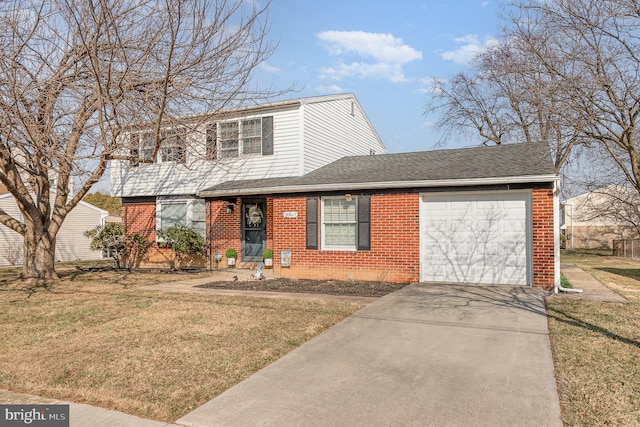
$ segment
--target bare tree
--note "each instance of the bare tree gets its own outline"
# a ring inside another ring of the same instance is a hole
[[[553,149],[558,171],[578,144],[585,149],[580,150],[590,163],[598,180],[584,184],[591,189],[596,186],[610,189],[631,188],[634,194],[623,191],[607,191],[607,202],[599,206],[602,215],[624,216],[629,223],[635,226],[639,225],[637,203],[640,187],[640,5],[636,0],[511,0],[505,10],[506,25],[503,30],[500,44],[477,57],[472,77],[461,75],[439,86],[427,111],[441,113],[438,125],[445,130],[473,129],[491,143],[547,141]]]
[[[274,46],[268,43],[267,5],[257,8],[254,3],[241,0],[190,1],[168,0],[19,1],[0,2],[0,181],[16,199],[24,222],[0,211],[0,222],[25,237],[22,277],[44,281],[55,278],[55,248],[56,236],[65,218],[103,174],[109,160],[128,157],[127,138],[120,137],[126,126],[142,121],[155,130],[154,153],[159,149],[161,128],[180,123],[186,117],[240,105],[248,100],[265,99],[270,93],[251,86],[251,72],[272,53]]]
[[[595,207],[599,215],[623,219],[637,228],[640,223],[637,204],[640,193],[640,145],[638,129],[640,122],[640,6],[636,0],[564,0],[551,2],[515,1],[512,15],[512,32],[526,43],[539,62],[571,95],[567,107],[581,124],[580,138],[591,147],[586,151],[594,172],[587,186],[598,193],[598,198],[609,201]],[[548,49],[542,50],[535,47],[541,34],[546,35]]]
[[[436,126],[443,134],[443,141],[454,133],[474,134],[480,137],[484,144],[525,143],[547,143],[552,150],[556,171],[560,170],[569,157],[573,146],[579,142],[583,124],[567,106],[571,94],[565,90],[562,81],[544,67],[530,45],[515,34],[505,34],[502,41],[492,45],[475,57],[472,63],[473,73],[460,73],[447,80],[437,80],[426,109],[426,113],[437,115]],[[545,43],[537,37],[538,49],[546,49]]]

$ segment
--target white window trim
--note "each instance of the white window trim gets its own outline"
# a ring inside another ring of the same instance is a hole
[[[262,133],[262,128],[263,116],[253,116],[230,120],[225,120],[209,124],[215,128],[216,132],[216,152],[219,159],[231,159],[239,157],[243,157],[262,156],[262,152],[264,141],[264,136]],[[219,138],[220,132],[220,125],[224,123],[231,123],[234,122],[238,124],[238,133],[237,137],[238,141],[238,150],[235,156],[222,156],[223,152],[220,145],[221,139]],[[253,153],[244,153],[244,147],[243,122],[257,119],[260,120],[259,130],[260,146],[260,150]]]
[[[155,163],[162,164],[162,163],[171,164],[186,164],[188,159],[187,147],[188,147],[187,141],[188,135],[186,129],[180,128],[167,128],[162,131],[160,146],[156,158],[154,159]],[[183,159],[181,161],[175,160],[163,160],[166,151],[170,147],[181,147]],[[177,143],[169,145],[165,145],[169,138],[176,138]],[[174,135],[167,138],[166,133],[173,130]]]
[[[162,204],[182,203],[186,203],[187,214],[186,215],[186,226],[193,226],[193,205],[195,201],[204,200],[200,198],[188,196],[158,196],[156,199],[156,242],[162,242],[163,240],[158,235],[157,231],[162,229]],[[205,212],[205,234],[206,232],[206,210]]]
[[[324,216],[325,212],[325,200],[330,199],[339,199],[346,200],[346,197],[342,196],[329,196],[327,197],[321,197],[320,201],[321,209],[320,215],[321,233],[321,250],[340,251],[357,251],[358,240],[357,234],[358,220],[357,201],[357,197],[352,197],[356,207],[355,222],[356,231],[356,235],[352,247],[351,245],[347,246],[327,245],[325,241],[325,221]]]

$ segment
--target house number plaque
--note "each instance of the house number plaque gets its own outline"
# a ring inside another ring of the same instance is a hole
[[[297,218],[298,216],[298,212],[284,212],[284,218]]]

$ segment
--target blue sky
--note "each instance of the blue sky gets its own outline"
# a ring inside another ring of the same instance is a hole
[[[285,96],[291,98],[346,92],[354,92],[390,153],[433,149],[439,139],[423,113],[432,78],[446,79],[457,72],[468,69],[468,62],[474,53],[482,49],[493,40],[499,29],[499,4],[495,1],[469,0],[428,1],[292,0],[273,0],[269,10],[271,25],[270,38],[279,42],[278,48],[269,60],[260,67],[255,77],[264,85],[273,83],[282,89],[293,84],[300,90]],[[479,144],[477,140],[461,139],[446,142],[445,149]]]

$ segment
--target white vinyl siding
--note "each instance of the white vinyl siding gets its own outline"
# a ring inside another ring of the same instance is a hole
[[[83,235],[84,231],[91,229],[104,224],[104,220],[109,213],[84,202],[80,202],[67,216],[56,238],[56,262],[66,262],[101,259],[101,251],[93,251],[90,247],[90,239]],[[0,225],[0,266],[6,266],[10,265],[5,256],[7,250],[11,250],[17,247],[22,249],[23,243],[23,237],[6,226]],[[2,195],[0,199],[0,208],[19,220],[23,220],[14,198],[9,195]],[[20,255],[20,265],[22,260]]]
[[[322,249],[341,250],[356,250],[356,237],[357,217],[356,202],[355,198],[348,200],[344,197],[326,197],[322,199],[321,219],[322,225],[321,233],[322,243]]]
[[[297,176],[301,174],[300,159],[301,143],[300,145],[299,108],[289,108],[284,110],[265,113],[264,115],[273,116],[274,148],[274,155],[254,155],[220,158],[214,161],[206,160],[207,152],[206,144],[207,134],[205,125],[188,140],[186,164],[164,163],[141,164],[137,167],[130,167],[128,162],[112,161],[111,178],[113,196],[123,197],[194,194],[201,190],[226,181],[265,178]],[[210,148],[209,155],[213,154]]]
[[[146,164],[140,163],[139,167],[130,167],[128,162],[112,161],[111,166],[112,195],[123,197],[193,194],[226,181],[298,176],[334,161],[346,155],[368,155],[372,151],[383,154],[385,150],[354,97],[338,95],[301,100],[302,105],[292,104],[262,110],[258,113],[245,116],[229,117],[229,122],[249,121],[259,117],[273,116],[273,155],[242,154],[242,141],[237,142],[238,157],[231,157],[229,153],[237,151],[232,138],[227,145],[228,153],[220,154],[220,144],[215,151],[211,146],[212,134],[209,130],[209,150],[207,150],[207,128],[210,124],[202,124],[201,128],[189,129],[184,165],[174,162]],[[242,139],[242,132],[240,128],[238,138]],[[352,116],[352,102],[355,102]]]
[[[380,142],[374,130],[370,125],[366,117],[359,107],[357,103],[353,104],[353,115],[351,114],[353,98],[347,98],[332,101],[312,103],[304,105],[304,174],[345,156],[360,155],[369,155],[372,151],[378,154],[382,154],[386,152],[385,148]]]

